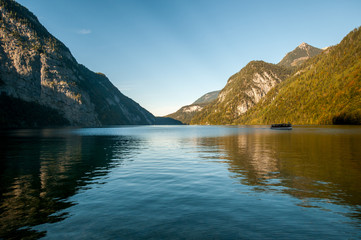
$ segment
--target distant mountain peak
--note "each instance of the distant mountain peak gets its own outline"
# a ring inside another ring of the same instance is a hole
[[[216,91],[215,91],[204,94],[204,95],[196,100],[192,105],[199,104],[209,103],[216,99],[218,96],[220,92],[220,90]]]
[[[185,124],[189,124],[194,115],[202,110],[202,109],[213,101],[216,100],[220,92],[221,91],[214,91],[205,94],[201,97],[196,100],[195,102],[190,105],[184,106],[177,111],[177,112],[167,115],[166,117],[170,117],[174,119],[178,120],[184,123]]]
[[[301,49],[305,49],[305,50],[310,47],[312,47],[310,45],[304,42],[302,42],[302,43],[297,47]]]
[[[294,67],[298,66],[308,59],[312,57],[317,55],[322,52],[322,50],[318,48],[312,46],[304,42],[303,42],[292,51],[286,54],[286,56],[277,64],[283,66],[290,67]]]

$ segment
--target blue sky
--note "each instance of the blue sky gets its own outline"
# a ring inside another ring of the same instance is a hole
[[[291,51],[303,42],[321,48],[339,43],[348,32],[361,25],[361,0],[294,1],[290,0],[285,1],[255,0],[251,1],[233,0],[63,0],[56,1],[42,0],[17,0],[35,14],[46,28],[69,48],[77,61],[94,71],[106,74],[115,86],[123,93],[157,116],[161,116],[176,111],[182,106],[190,104],[202,95],[208,92],[222,89],[230,76],[237,72],[251,60],[262,60],[273,63],[279,62],[287,52]]]

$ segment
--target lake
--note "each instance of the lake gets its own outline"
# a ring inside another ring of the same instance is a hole
[[[1,131],[0,170],[0,238],[9,239],[30,238],[61,239],[361,239],[361,127],[339,126],[299,126],[290,131],[269,129],[269,126],[236,127],[232,126],[124,126],[103,128],[79,128]]]

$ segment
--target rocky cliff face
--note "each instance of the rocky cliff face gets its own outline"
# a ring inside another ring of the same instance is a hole
[[[246,112],[256,104],[275,86],[288,77],[291,71],[289,68],[268,63],[261,61],[252,61],[239,72],[230,77],[227,83],[218,96],[217,100],[205,107],[202,111],[195,115],[191,122],[193,124],[229,124],[233,122],[242,114]]]
[[[11,0],[0,0],[0,90],[2,94],[55,109],[69,121],[71,125],[80,126],[97,126],[111,124],[153,124],[155,120],[154,116],[136,103],[119,92],[111,82],[103,74],[97,74],[78,64],[67,47],[54,37],[43,27],[35,16],[25,8]]]

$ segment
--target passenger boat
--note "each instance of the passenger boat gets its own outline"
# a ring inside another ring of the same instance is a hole
[[[292,124],[288,122],[289,123],[274,124],[271,125],[271,129],[278,130],[292,130]]]

